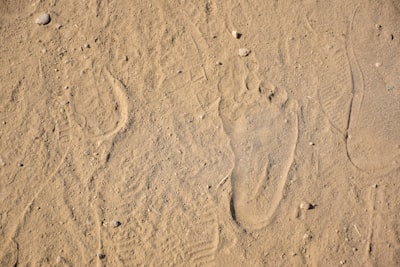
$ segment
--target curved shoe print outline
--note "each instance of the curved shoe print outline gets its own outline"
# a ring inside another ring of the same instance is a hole
[[[361,155],[361,159],[356,155],[360,155],[360,151],[353,151],[351,143],[352,139],[351,130],[359,121],[359,114],[364,103],[365,83],[364,75],[361,68],[353,48],[352,31],[353,33],[354,22],[357,12],[359,9],[359,4],[354,9],[349,27],[349,36],[346,41],[347,50],[349,63],[350,63],[352,83],[352,97],[350,105],[347,128],[345,133],[346,149],[347,156],[352,165],[361,171],[373,174],[384,175],[400,167],[398,163],[397,165],[390,164],[400,157],[400,149],[398,154],[393,156],[393,158],[387,163],[379,167],[375,167],[367,168],[372,165],[370,161],[364,159],[365,155]],[[357,133],[353,134],[357,136]]]

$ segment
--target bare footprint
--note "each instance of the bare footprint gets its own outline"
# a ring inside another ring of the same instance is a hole
[[[238,225],[248,230],[253,230],[261,228],[272,222],[283,196],[284,187],[286,183],[288,172],[292,163],[298,135],[297,104],[289,100],[285,90],[280,88],[276,88],[271,85],[260,84],[258,89],[246,90],[248,79],[241,77],[247,70],[240,70],[240,64],[224,76],[220,83],[221,100],[219,109],[224,128],[231,141],[231,146],[235,157],[235,161],[231,177],[232,186],[231,215]]]
[[[400,51],[399,41],[400,35],[396,33],[396,29],[400,26],[398,22],[399,13],[385,5],[381,7],[383,16],[378,16],[375,11],[369,14],[367,9],[355,8],[349,31],[348,46],[348,51],[352,74],[354,94],[352,101],[349,119],[347,146],[348,155],[351,161],[359,168],[368,172],[384,174],[398,167],[400,158],[400,124],[396,122],[400,116],[400,79],[398,75],[400,66],[397,56]],[[358,25],[367,25],[368,30],[366,31]],[[374,21],[379,22],[375,25]]]

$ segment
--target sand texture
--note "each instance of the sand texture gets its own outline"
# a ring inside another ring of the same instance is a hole
[[[396,0],[360,1],[276,0],[160,0],[156,1],[76,0],[67,1],[49,0],[0,0],[0,266],[400,266],[400,2]]]

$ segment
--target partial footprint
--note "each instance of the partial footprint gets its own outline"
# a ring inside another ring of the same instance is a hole
[[[5,179],[0,181],[0,191],[3,195],[2,200],[3,205],[0,213],[8,215],[0,217],[3,231],[5,236],[4,241],[6,250],[0,252],[3,260],[10,257],[11,250],[16,246],[13,239],[17,239],[20,233],[30,227],[27,223],[33,204],[49,183],[59,171],[69,151],[70,145],[70,128],[69,111],[65,95],[59,95],[61,99],[55,99],[53,95],[46,94],[46,82],[43,78],[41,85],[37,89],[30,84],[20,84],[24,101],[15,106],[23,105],[23,109],[8,109],[9,128],[3,134],[4,139],[2,147],[6,153],[2,153],[5,157],[4,175]],[[29,85],[31,90],[25,90]],[[27,250],[22,249],[25,254]]]
[[[322,49],[325,53],[324,65],[322,68],[318,68],[318,75],[319,79],[318,98],[322,109],[332,126],[338,130],[343,135],[346,133],[348,125],[350,107],[352,96],[352,81],[350,67],[345,50],[328,45]]]
[[[400,52],[399,40],[400,36],[396,31],[400,26],[398,19],[400,15],[395,9],[390,8],[389,3],[380,7],[382,14],[359,8],[355,9],[349,31],[348,50],[351,67],[354,92],[349,119],[347,146],[349,159],[359,168],[369,172],[382,174],[399,167],[400,161],[400,125],[397,120],[400,116],[400,79],[398,74],[400,70],[400,61],[397,60],[397,56]],[[364,31],[364,26],[369,29]],[[381,23],[376,25],[374,21]]]
[[[235,164],[231,175],[232,188],[231,213],[234,220],[242,227],[249,230],[259,229],[269,224],[273,219],[283,197],[283,193],[288,173],[292,163],[297,142],[298,133],[297,104],[289,100],[285,90],[268,85],[260,84],[258,90],[247,90],[244,82],[246,78],[241,76],[247,70],[240,70],[239,64],[235,69],[225,75],[220,84],[221,99],[220,108],[220,114],[225,130],[231,141],[231,146],[235,156]]]
[[[83,74],[82,77],[77,77],[78,81],[81,86],[74,91],[74,99],[73,103],[75,119],[82,127],[87,138],[94,140],[103,141],[113,137],[127,126],[129,119],[129,104],[125,86],[117,79],[105,68],[98,71],[94,70],[90,72]]]
[[[352,15],[345,43],[339,39],[329,36],[319,51],[323,65],[317,68],[318,82],[318,96],[321,107],[333,127],[343,135],[346,142],[347,154],[349,160],[354,166],[363,171],[379,174],[383,174],[399,166],[400,146],[400,125],[395,121],[400,115],[400,81],[397,74],[400,69],[400,64],[395,60],[399,50],[398,39],[393,40],[395,29],[395,22],[389,19],[398,17],[398,14],[388,14],[381,18],[374,12],[368,15],[366,8],[359,14],[361,9],[356,7]],[[394,9],[382,7],[382,13],[394,13]],[[315,43],[321,43],[323,36],[316,35]],[[367,26],[368,30],[356,26],[361,24]],[[385,27],[374,22],[385,22]],[[307,20],[310,29],[314,31]]]
[[[0,261],[1,266],[17,266],[18,262],[18,245],[12,240],[6,240],[2,239],[4,240],[0,246],[0,254],[1,252]]]

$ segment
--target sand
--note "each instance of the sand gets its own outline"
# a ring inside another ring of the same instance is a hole
[[[214,0],[116,1],[109,0],[59,1],[19,1],[0,0],[0,266],[387,266],[400,266],[400,4],[396,1],[319,1],[315,0],[263,1]]]

